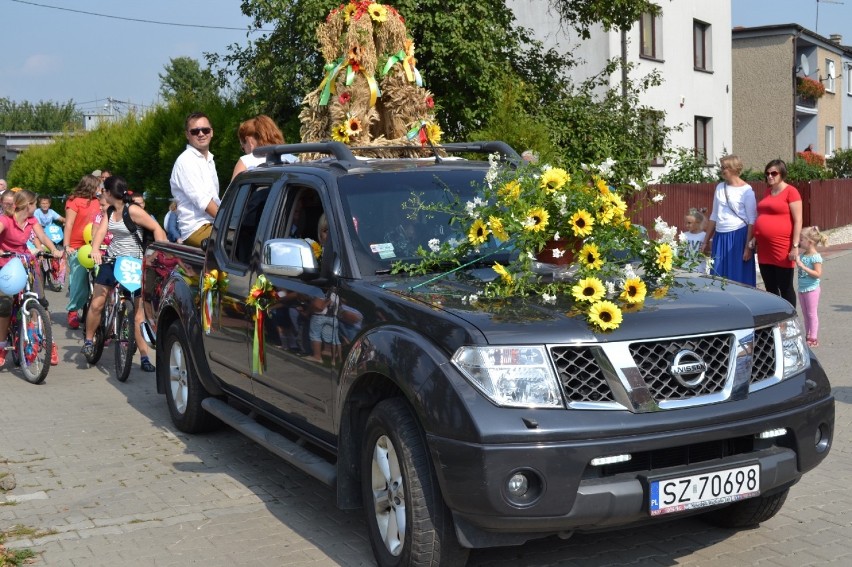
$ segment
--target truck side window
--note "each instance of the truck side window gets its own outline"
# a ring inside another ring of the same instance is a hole
[[[224,249],[227,256],[237,263],[245,265],[249,264],[265,203],[268,201],[270,184],[240,186],[239,193],[230,212],[228,223],[225,229]]]
[[[323,211],[322,203],[318,194],[313,188],[291,188],[296,194],[287,221],[284,225],[284,230],[278,237],[301,238],[309,238],[319,243],[318,223]]]

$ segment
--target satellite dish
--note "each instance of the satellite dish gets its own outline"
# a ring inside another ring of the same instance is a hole
[[[804,76],[808,76],[810,73],[809,65],[807,57],[803,52],[800,56],[800,63],[799,70]]]

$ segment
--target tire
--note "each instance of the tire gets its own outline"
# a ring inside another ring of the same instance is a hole
[[[57,280],[55,272],[52,269],[44,274],[44,280],[47,286],[51,291],[58,292],[62,290],[62,283]]]
[[[361,457],[361,475],[362,495],[371,546],[378,564],[383,567],[412,566],[463,566],[466,562],[470,550],[461,547],[456,537],[451,514],[444,503],[427,448],[424,433],[406,402],[398,397],[380,402],[367,419],[365,439]]]
[[[47,312],[38,302],[29,300],[25,303],[26,317],[21,317],[18,322],[18,339],[17,343],[18,357],[21,369],[26,379],[31,383],[38,384],[44,381],[50,368],[50,358],[53,346],[52,330],[49,316]]]
[[[156,365],[157,378],[165,385],[168,408],[174,425],[183,432],[196,433],[212,430],[218,425],[218,420],[202,408],[201,404],[204,399],[210,396],[198,379],[196,370],[191,359],[188,343],[180,323],[176,321],[168,328],[163,345],[165,358]]]
[[[116,326],[117,334],[114,339],[115,353],[115,364],[116,378],[121,382],[125,382],[129,376],[131,369],[134,354],[136,350],[134,323],[135,312],[132,300],[128,299],[124,299],[119,306],[116,315]]]
[[[711,524],[719,527],[736,529],[752,527],[769,520],[779,512],[789,494],[789,487],[782,491],[774,494],[747,499],[709,512],[701,516],[702,519]]]
[[[102,314],[100,323],[93,336],[93,351],[91,355],[85,355],[87,362],[92,365],[96,364],[100,359],[103,353],[105,340],[104,323],[104,311]],[[85,323],[90,305],[91,296],[83,308],[83,320],[81,327],[85,333],[86,324]]]

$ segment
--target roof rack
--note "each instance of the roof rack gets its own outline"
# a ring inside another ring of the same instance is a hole
[[[494,141],[451,143],[440,145],[416,146],[410,145],[388,146],[356,146],[350,147],[341,142],[331,141],[306,143],[286,144],[258,147],[252,153],[258,157],[266,157],[267,165],[280,165],[285,163],[282,158],[284,154],[328,154],[334,159],[329,163],[348,170],[360,165],[353,151],[361,153],[380,152],[390,150],[406,150],[432,153],[437,163],[441,163],[442,157],[440,152],[449,153],[479,153],[488,154],[497,153],[501,155],[501,159],[513,166],[518,165],[522,160],[520,155],[510,146],[506,143],[501,141]]]

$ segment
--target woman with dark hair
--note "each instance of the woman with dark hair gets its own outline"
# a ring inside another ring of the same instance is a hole
[[[241,123],[238,132],[239,143],[246,155],[241,156],[234,168],[232,179],[241,172],[255,167],[260,164],[265,162],[265,158],[253,156],[253,152],[255,148],[263,146],[285,144],[284,138],[281,131],[271,118],[265,115],[259,115]],[[286,161],[296,161],[295,156],[287,154],[281,157]]]
[[[87,277],[87,269],[78,262],[76,251],[85,244],[83,233],[86,226],[94,221],[94,217],[100,210],[100,204],[96,195],[99,190],[101,179],[93,175],[84,175],[76,187],[69,196],[66,202],[66,224],[64,234],[64,246],[67,253],[66,257],[67,265],[67,280],[69,295],[69,300],[66,308],[68,325],[70,329],[79,329],[79,318],[78,311],[83,308],[88,298],[89,288]]]
[[[724,181],[718,184],[715,190],[712,210],[707,225],[702,251],[706,254],[712,239],[712,268],[710,273],[751,286],[756,286],[756,272],[753,252],[749,245],[757,213],[754,193],[752,187],[740,178],[743,168],[742,160],[734,155],[727,155],[720,160],[721,172]]]
[[[104,183],[105,199],[109,206],[104,218],[98,225],[92,241],[92,258],[95,263],[100,265],[96,278],[89,310],[87,315],[85,339],[82,351],[84,355],[90,356],[94,349],[93,338],[99,325],[107,294],[117,283],[114,273],[114,263],[103,263],[100,247],[108,231],[113,235],[106,254],[112,258],[125,256],[142,259],[141,234],[133,235],[124,222],[124,210],[127,206],[129,217],[137,227],[137,232],[146,229],[153,231],[155,241],[166,241],[165,232],[154,218],[139,206],[131,203],[126,181],[121,176],[111,176]],[[148,358],[148,347],[141,334],[140,325],[145,318],[141,303],[141,296],[138,291],[134,294],[135,314],[135,339],[141,358],[141,369],[146,372],[154,372],[155,368]]]
[[[758,263],[765,289],[787,300],[791,305],[796,306],[796,293],[794,287],[794,277],[802,225],[802,202],[801,195],[795,187],[785,182],[787,172],[786,163],[779,159],[768,162],[765,168],[766,179],[768,186],[764,196],[757,205],[757,219],[755,229]]]

